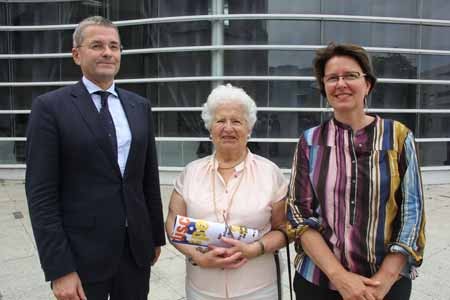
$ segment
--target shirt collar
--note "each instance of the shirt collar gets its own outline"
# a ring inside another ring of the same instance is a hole
[[[337,127],[346,130],[352,130],[351,126],[350,126],[339,121],[333,117],[331,120],[331,122]],[[375,118],[374,121],[373,121],[364,127],[358,130],[358,132],[362,131],[366,131],[366,130],[371,128],[376,125],[377,121],[381,118],[377,115],[367,114]]]
[[[234,167],[235,172],[239,172],[241,171],[252,162],[255,158],[254,154],[247,148],[247,157],[240,163],[238,165]],[[209,161],[208,162],[208,168],[211,172],[212,171],[214,166],[215,166],[215,171],[217,171],[218,167],[218,163],[215,157],[215,151],[210,157]]]
[[[84,76],[82,77],[82,81],[89,93],[89,94],[93,95],[92,94],[98,91],[103,91],[103,89],[102,89],[95,84]],[[115,83],[113,82],[112,84],[106,91],[112,94],[117,97],[118,97],[118,95],[115,89]]]

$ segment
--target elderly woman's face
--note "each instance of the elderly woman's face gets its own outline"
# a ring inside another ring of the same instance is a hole
[[[346,56],[335,56],[326,62],[323,81],[324,81],[325,90],[330,106],[334,108],[336,112],[351,112],[357,110],[364,110],[364,99],[370,89],[370,85],[369,81],[365,79],[363,71],[357,61],[350,57]]]
[[[237,150],[241,149],[243,152],[247,146],[248,136],[250,133],[250,129],[247,122],[245,110],[241,104],[231,102],[231,103],[220,104],[216,109],[210,132],[212,137],[212,142],[218,150]]]

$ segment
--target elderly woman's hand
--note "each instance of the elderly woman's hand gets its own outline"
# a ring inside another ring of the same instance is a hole
[[[373,294],[374,290],[370,288],[372,287],[374,288],[380,285],[380,282],[374,279],[368,278],[348,271],[344,271],[331,278],[330,279],[337,289],[340,294],[344,300],[378,300]]]
[[[258,256],[262,254],[261,247],[258,243],[259,242],[249,243],[251,244],[244,243],[238,240],[232,239],[233,238],[222,237],[222,241],[226,243],[231,246],[231,248],[227,248],[226,251],[226,256],[230,256],[235,254],[236,253],[242,253],[242,256],[248,259],[250,259]]]
[[[203,252],[196,251],[192,258],[197,265],[204,268],[214,268],[231,269],[235,269],[239,268],[247,262],[247,258],[244,257],[241,252],[236,252],[231,255],[227,255],[227,249],[220,247],[210,247],[209,251]]]

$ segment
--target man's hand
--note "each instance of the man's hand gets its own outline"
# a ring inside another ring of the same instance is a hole
[[[76,272],[72,272],[61,277],[53,281],[52,284],[53,293],[58,300],[87,300],[87,298],[82,287],[81,280]]]
[[[156,263],[160,256],[161,252],[161,247],[155,247],[155,256],[152,262],[152,266]]]

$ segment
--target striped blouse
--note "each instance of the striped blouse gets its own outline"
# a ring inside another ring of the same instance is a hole
[[[306,229],[311,228],[320,232],[330,249],[345,268],[349,271],[369,277],[377,271],[388,252],[401,252],[408,256],[408,262],[401,274],[414,279],[415,269],[422,262],[425,239],[424,229],[425,223],[422,184],[413,135],[409,129],[399,122],[375,116],[375,120],[367,126],[355,132],[348,126],[332,119],[316,127],[306,130],[300,138],[293,160],[292,172],[288,195],[288,219],[298,238]],[[303,251],[297,237],[295,266],[300,275],[310,282],[328,288],[335,289],[326,276]]]

